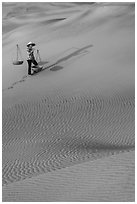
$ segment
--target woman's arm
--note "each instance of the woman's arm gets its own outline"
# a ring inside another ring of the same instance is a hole
[[[34,57],[34,48],[31,49],[27,48],[28,57],[30,58]]]

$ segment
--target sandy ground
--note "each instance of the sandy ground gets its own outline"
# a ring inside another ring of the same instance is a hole
[[[135,73],[134,56],[135,52],[134,25],[135,11],[134,4],[126,3],[67,3],[3,3],[3,50],[2,54],[3,60],[3,125],[3,201],[81,201],[121,201],[125,202],[134,201],[134,86],[135,82],[134,77]],[[41,63],[45,69],[35,75],[31,76],[27,76],[26,45],[30,40],[36,42],[36,49],[40,49]],[[15,59],[16,53],[16,44],[19,44],[24,62],[22,66],[14,66],[11,62]]]

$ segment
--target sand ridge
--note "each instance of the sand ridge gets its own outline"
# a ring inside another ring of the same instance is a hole
[[[92,100],[89,96],[65,98],[58,95],[57,101],[49,97],[43,98],[39,101],[27,103],[16,104],[16,105],[3,111],[3,153],[6,157],[3,156],[3,172],[4,184],[24,179],[25,178],[49,171],[78,163],[84,161],[98,158],[120,152],[134,150],[134,98],[129,99],[119,97],[119,99],[115,98],[110,99],[92,98]]]
[[[134,151],[130,152],[126,152],[121,154],[117,154],[92,161],[90,161],[69,167],[67,168],[54,171],[34,177],[17,182],[11,184],[3,187],[3,201],[11,201],[11,200],[15,202],[20,200],[26,202],[34,202],[38,201],[57,202],[65,201],[72,202],[85,202],[85,200],[90,202],[94,202],[98,201],[103,202],[129,202],[134,201],[134,173],[135,175],[134,166]]]

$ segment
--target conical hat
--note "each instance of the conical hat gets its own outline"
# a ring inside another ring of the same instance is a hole
[[[26,45],[29,46],[30,45],[35,46],[36,44],[32,42],[30,42]]]

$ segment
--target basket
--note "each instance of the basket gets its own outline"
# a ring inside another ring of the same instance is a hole
[[[23,61],[19,60],[21,61],[16,60],[14,62],[13,60],[13,65],[19,65],[23,64]]]
[[[21,52],[19,47],[17,43],[16,48],[17,46],[17,55],[16,60],[13,60],[13,65],[19,65],[23,64],[23,62]],[[19,56],[20,54],[20,58],[19,60]]]

